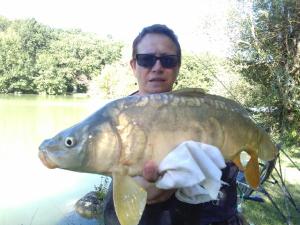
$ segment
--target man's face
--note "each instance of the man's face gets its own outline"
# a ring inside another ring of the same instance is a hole
[[[139,94],[142,95],[156,93],[167,92],[172,90],[172,87],[176,79],[179,72],[179,67],[178,62],[174,67],[170,68],[163,67],[161,60],[156,60],[154,65],[150,68],[142,66],[138,64],[136,59],[132,59],[130,63],[134,73],[137,79],[139,87]],[[177,51],[176,46],[169,37],[162,34],[151,34],[151,33],[144,36],[143,38],[137,46],[137,54],[153,54],[158,57],[169,55],[173,56],[177,55]]]

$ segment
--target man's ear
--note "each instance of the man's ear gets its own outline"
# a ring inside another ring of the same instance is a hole
[[[130,65],[133,71],[133,73],[136,69],[136,60],[135,59],[131,59],[130,61]]]
[[[135,59],[131,59],[130,61],[130,65],[133,72],[133,74],[137,79],[136,72],[136,60]]]

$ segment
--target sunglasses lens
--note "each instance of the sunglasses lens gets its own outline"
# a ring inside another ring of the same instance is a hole
[[[137,53],[136,58],[138,65],[147,68],[151,68],[155,65],[156,61],[156,60],[160,60],[161,65],[165,68],[174,68],[178,63],[178,57],[175,55],[165,55],[158,57],[153,54],[138,54]]]
[[[172,68],[176,66],[178,62],[177,57],[176,55],[165,55],[167,56],[162,56],[160,59],[161,65],[165,68]]]
[[[156,61],[156,59],[155,55],[147,54],[138,54],[137,53],[136,58],[138,65],[139,65],[146,68],[152,68],[154,65]]]

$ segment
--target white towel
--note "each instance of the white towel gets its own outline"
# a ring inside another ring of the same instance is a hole
[[[164,175],[156,182],[156,187],[163,189],[171,189],[175,188],[178,189],[175,194],[178,200],[192,204],[197,204],[217,199],[219,191],[223,182],[221,180],[222,173],[221,169],[226,167],[224,159],[219,149],[211,145],[193,141],[186,141],[178,146],[163,159],[159,166],[159,172]]]

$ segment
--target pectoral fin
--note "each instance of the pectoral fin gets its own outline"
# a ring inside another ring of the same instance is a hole
[[[245,171],[244,169],[244,174],[247,182],[251,187],[256,189],[259,185],[260,181],[260,176],[259,167],[258,158],[257,154],[253,151],[247,153],[251,156],[251,157],[249,161],[246,166]]]
[[[121,225],[137,225],[139,222],[143,212],[146,204],[147,194],[145,190],[135,182],[133,178],[128,176],[117,174],[113,174],[113,197],[115,209],[118,218]]]

